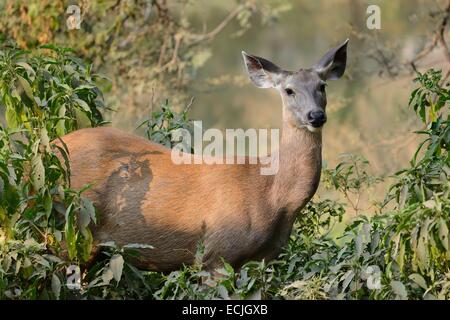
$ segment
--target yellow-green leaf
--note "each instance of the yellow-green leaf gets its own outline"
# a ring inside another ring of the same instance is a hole
[[[427,290],[427,285],[426,281],[420,274],[416,273],[409,275],[409,279],[410,279],[415,283],[425,290]]]
[[[422,224],[417,243],[417,247],[416,254],[417,255],[419,268],[423,271],[427,270],[428,268],[429,253],[428,250],[428,231],[429,233],[428,227],[431,221],[428,217]]]
[[[40,130],[40,142],[41,144],[44,148],[46,152],[50,152],[51,151],[50,146],[48,134],[47,130],[45,127]]]
[[[16,112],[12,106],[8,104],[6,108],[5,119],[6,117],[6,122],[9,128],[13,129],[17,129],[19,126],[19,120],[17,116]]]
[[[66,113],[66,108],[64,104],[59,108],[58,113],[58,117],[61,118],[61,119],[57,121],[56,127],[56,131],[57,135],[61,137],[61,136],[65,135],[65,119],[62,119],[65,117]]]
[[[88,105],[85,101],[78,98],[74,99],[80,107],[82,107],[85,112],[91,112],[91,111]]]
[[[74,108],[76,116],[77,124],[78,124],[78,128],[86,128],[91,127],[91,122],[89,118],[86,114],[86,113],[81,110],[77,108]]]
[[[91,256],[92,249],[93,245],[93,239],[92,234],[89,229],[85,228],[84,228],[78,236],[78,255],[82,261],[87,262]]]
[[[404,241],[400,241],[399,249],[398,254],[396,260],[396,261],[399,267],[400,271],[402,271],[403,270],[405,254],[405,245]]]
[[[17,75],[19,82],[24,91],[29,98],[34,101],[33,96],[33,92],[31,87],[28,81],[21,76],[19,75]]]
[[[74,259],[76,256],[76,242],[77,236],[75,231],[74,224],[73,214],[71,211],[71,207],[70,205],[67,209],[65,229],[65,238],[68,252],[69,256],[70,259]]]
[[[33,185],[36,190],[40,190],[44,187],[45,183],[45,168],[42,161],[40,154],[36,154],[32,159],[32,173],[33,171],[32,177],[32,181]]]
[[[448,246],[449,239],[448,238],[449,232],[448,227],[446,221],[442,218],[440,218],[439,221],[439,238],[444,248],[448,251],[449,247]]]
[[[20,66],[26,70],[29,76],[33,76],[33,77],[35,76],[35,72],[34,70],[28,63],[24,62],[17,62],[16,65]]]

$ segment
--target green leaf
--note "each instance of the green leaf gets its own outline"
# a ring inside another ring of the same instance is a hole
[[[449,232],[448,227],[446,221],[442,218],[440,218],[439,221],[439,230],[438,235],[439,233],[439,239],[444,248],[448,251],[449,247],[448,248],[449,238]]]
[[[33,101],[34,101],[33,92],[31,87],[28,81],[21,76],[19,75],[17,75],[17,77],[21,86],[28,97],[29,98]]]
[[[17,275],[19,272],[21,267],[22,261],[23,260],[18,259],[17,261],[16,259],[15,273],[13,274]]]
[[[53,294],[54,294],[56,299],[59,300],[60,296],[61,288],[61,282],[58,276],[54,273],[52,276],[51,286]]]
[[[7,125],[11,129],[17,129],[19,126],[19,119],[14,108],[11,104],[7,104],[5,116]]]
[[[124,260],[121,254],[116,254],[112,256],[110,260],[109,266],[112,272],[114,279],[118,282],[120,281],[122,274],[124,264]]]
[[[342,286],[342,291],[340,292],[344,293],[350,283],[353,279],[355,275],[354,271],[353,270],[349,270],[343,277],[344,277],[344,280]]]
[[[85,216],[85,219],[87,219],[87,224],[84,226],[87,226],[91,220],[95,223],[96,223],[96,219],[95,208],[93,204],[88,198],[82,197],[81,200],[82,206],[80,211],[82,216]]]
[[[90,108],[86,102],[85,101],[78,98],[74,99],[74,101],[76,101],[79,106],[82,107],[85,112],[89,113],[91,112]]]
[[[40,191],[45,185],[45,168],[42,161],[40,154],[35,154],[37,155],[34,155],[31,162],[32,166],[32,178],[33,186],[36,190]]]
[[[228,273],[230,275],[234,274],[234,270],[232,266],[228,263],[224,261],[223,260],[223,264],[225,269]]]
[[[412,274],[408,277],[408,278],[425,290],[427,290],[428,289],[426,281],[420,274],[416,273]]]
[[[78,108],[74,108],[77,122],[79,128],[86,128],[91,127],[91,121],[84,111],[83,111]]]
[[[228,294],[228,290],[223,285],[219,285],[217,288],[218,293],[220,297],[224,300],[229,300],[230,298]]]
[[[399,251],[397,257],[396,256],[396,261],[399,267],[401,273],[403,271],[405,255],[405,242],[400,239],[399,247]]]
[[[431,221],[428,217],[423,223],[421,228],[420,231],[417,243],[417,249],[416,253],[417,255],[419,268],[423,271],[427,270],[428,268],[429,253],[428,250],[428,231],[429,233],[428,227]]]
[[[108,285],[110,282],[114,277],[114,275],[111,269],[109,268],[106,268],[102,274],[102,281],[104,285]]]
[[[66,134],[65,127],[65,120],[64,118],[66,114],[66,107],[64,103],[58,110],[58,118],[61,118],[57,121],[56,128],[56,132],[59,137],[60,137]]]
[[[395,281],[391,281],[391,287],[394,293],[401,299],[407,299],[408,296],[407,293],[406,289],[403,283],[399,281],[397,281],[393,280]]]
[[[363,251],[363,242],[362,235],[360,234],[358,235],[357,235],[354,241],[355,241],[355,259],[358,259],[361,255]]]
[[[23,68],[27,71],[29,77],[30,76],[35,76],[35,74],[36,74],[34,70],[28,63],[22,61],[20,62],[16,62],[16,66],[17,65]]]
[[[49,217],[51,213],[53,205],[53,203],[52,198],[50,194],[46,193],[44,197],[44,208],[46,216]]]
[[[50,153],[51,151],[50,145],[50,141],[48,135],[47,129],[45,127],[40,130],[40,142],[41,144],[44,148],[46,152]]]
[[[73,212],[71,212],[72,206],[67,207],[66,219],[65,230],[65,234],[66,244],[69,256],[69,257],[72,261],[76,256],[77,255],[76,244],[77,237],[76,232],[74,226],[74,221]]]
[[[80,230],[82,231],[85,229],[86,229],[90,222],[90,216],[88,212],[82,208],[81,208],[79,213],[79,217],[78,222]]]
[[[90,259],[92,251],[93,245],[93,237],[91,232],[89,229],[85,228],[86,229],[81,229],[81,234],[79,234],[77,238],[78,242],[78,255],[82,261],[86,262]]]
[[[428,261],[428,250],[424,241],[420,236],[419,238],[417,248],[417,255],[419,268],[422,270],[426,270]]]

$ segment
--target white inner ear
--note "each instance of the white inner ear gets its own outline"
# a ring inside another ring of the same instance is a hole
[[[274,87],[273,75],[262,68],[258,69],[258,70],[250,72],[250,77],[254,84],[257,86],[261,88],[269,88]]]
[[[274,74],[269,72],[264,69],[259,61],[258,60],[258,64],[261,66],[260,71],[262,73],[261,80],[266,84],[265,88],[276,88],[277,86],[277,74]]]
[[[261,62],[258,58],[254,57],[243,52],[243,56],[245,61],[246,68],[249,76],[254,85],[260,88],[272,88],[276,87],[276,84],[278,79],[276,78],[277,74],[266,70]],[[268,63],[272,64],[269,60]],[[274,64],[274,68],[278,68],[275,66]]]
[[[275,87],[275,82],[272,74],[268,72],[262,68],[261,70],[265,77],[265,81],[269,83],[267,84],[271,87]]]

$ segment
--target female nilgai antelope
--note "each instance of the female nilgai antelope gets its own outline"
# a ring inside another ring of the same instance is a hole
[[[93,230],[95,243],[114,241],[118,244],[141,243],[153,245],[154,249],[142,249],[138,265],[149,270],[168,271],[193,262],[199,240],[204,244],[204,265],[210,269],[218,265],[221,257],[237,268],[248,260],[273,259],[287,242],[298,210],[304,207],[314,194],[319,184],[321,169],[321,129],[326,121],[326,101],[325,86],[327,80],[340,78],[345,71],[347,54],[347,41],[331,50],[313,67],[292,72],[283,70],[268,60],[242,52],[250,79],[259,88],[276,88],[281,96],[283,104],[283,119],[281,141],[278,155],[279,171],[274,175],[260,175],[260,164],[227,165],[187,164],[175,165],[171,160],[171,150],[139,137],[106,127],[79,130],[63,137],[69,151],[72,187],[79,188],[91,182],[92,188],[85,193],[95,204],[100,213],[100,218]]]

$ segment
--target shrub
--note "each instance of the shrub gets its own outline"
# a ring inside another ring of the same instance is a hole
[[[0,104],[5,113],[6,127],[0,124],[0,297],[25,298],[59,297],[61,293],[61,280],[67,264],[87,261],[92,247],[92,236],[87,225],[96,221],[95,209],[88,199],[81,196],[82,190],[70,190],[70,167],[67,162],[67,150],[63,147],[55,147],[51,141],[64,134],[82,127],[101,125],[103,121],[101,111],[104,107],[102,94],[94,83],[96,75],[91,72],[91,68],[71,54],[71,50],[52,46],[44,46],[35,54],[19,49],[13,45],[3,43],[0,50]],[[55,154],[55,148],[62,156],[63,162]]]

